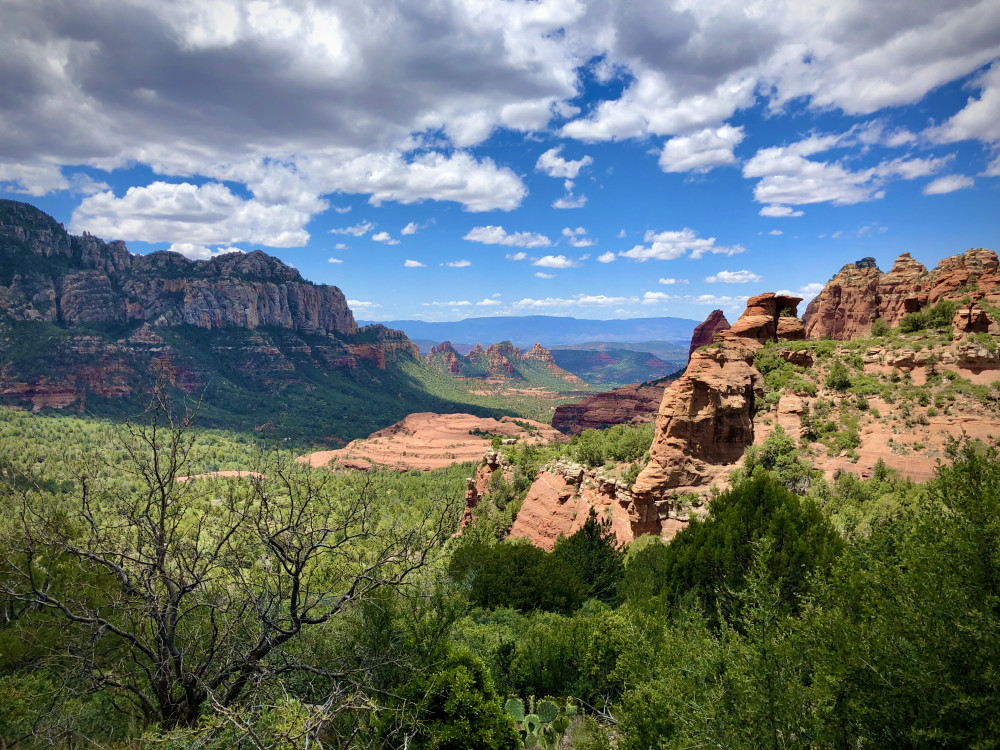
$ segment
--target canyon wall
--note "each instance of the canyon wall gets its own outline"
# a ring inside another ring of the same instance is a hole
[[[996,252],[978,247],[941,260],[931,272],[907,253],[900,254],[889,273],[881,272],[871,257],[845,265],[807,306],[803,319],[808,337],[847,340],[869,335],[873,321],[880,318],[895,327],[906,314],[926,309],[945,299],[961,299],[968,295],[973,301],[984,299],[992,304],[1000,304],[1000,276]]]

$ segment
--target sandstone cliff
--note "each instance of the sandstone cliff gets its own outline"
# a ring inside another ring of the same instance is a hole
[[[710,313],[706,319],[694,329],[688,354],[688,360],[689,362],[694,351],[702,346],[711,345],[715,340],[715,334],[729,329],[730,325],[722,310],[716,309]]]
[[[600,469],[587,469],[579,464],[562,460],[545,465],[536,477],[523,502],[509,534],[509,538],[526,538],[537,546],[551,550],[560,535],[571,535],[582,527],[587,520],[590,508],[594,508],[600,519],[609,518],[618,541],[625,544],[644,533],[660,533],[661,524],[655,509],[645,503],[637,503],[628,487],[622,481],[604,475]]]
[[[652,422],[655,418],[666,387],[674,376],[650,382],[624,386],[604,393],[596,394],[575,403],[558,406],[554,411],[552,423],[553,427],[568,434],[577,434],[587,429],[600,429],[619,424]]]
[[[537,343],[529,350],[523,352],[509,341],[498,342],[490,345],[485,349],[478,342],[474,349],[464,356],[459,354],[448,340],[432,347],[425,359],[426,364],[444,372],[466,378],[492,379],[503,381],[522,381],[526,384],[557,389],[568,385],[577,386],[585,385],[581,379],[556,365],[552,353]]]
[[[340,289],[308,282],[294,269],[260,251],[228,254],[205,261],[192,261],[172,252],[132,255],[122,242],[105,242],[91,235],[71,236],[53,219],[28,204],[0,200],[0,403],[37,410],[48,407],[122,414],[121,397],[142,397],[158,375],[183,391],[207,395],[209,411],[228,427],[280,429],[259,414],[286,414],[298,433],[316,435],[324,423],[349,437],[400,418],[404,392],[427,409],[438,405],[408,379],[396,380],[385,373],[392,363],[419,359],[417,349],[403,333],[377,325],[359,329]],[[339,405],[358,402],[370,407],[363,416],[345,414]],[[299,420],[298,409],[310,411],[308,423]],[[280,392],[284,405],[272,398]]]
[[[228,327],[279,327],[307,333],[355,334],[358,326],[339,288],[306,282],[297,271],[260,251],[227,254],[205,261],[191,261],[176,253],[160,252],[143,256],[130,254],[122,242],[106,243],[90,235],[73,237],[51,218],[27,204],[0,200],[0,255],[5,269],[0,272],[0,310],[16,320],[42,320],[69,327],[92,323],[148,321],[156,325],[191,325],[208,329]]]
[[[800,298],[765,293],[751,298],[744,313],[730,329],[721,333],[717,343],[695,351],[684,374],[665,390],[656,420],[649,462],[636,479],[633,489],[636,505],[656,506],[656,515],[663,520],[670,516],[676,496],[691,491],[704,491],[711,483],[724,477],[754,439],[754,416],[757,410],[757,400],[762,394],[763,378],[754,365],[754,354],[765,342],[801,338],[804,334],[801,321],[793,316]]]
[[[971,249],[962,254],[944,258],[931,272],[905,252],[899,256],[888,273],[881,272],[870,257],[845,265],[809,304],[803,317],[808,337],[848,340],[869,334],[874,320],[881,318],[894,327],[906,314],[931,307],[943,299],[961,299],[968,294],[973,300],[985,299],[992,304],[1000,303],[1000,263],[995,252],[985,249]]]

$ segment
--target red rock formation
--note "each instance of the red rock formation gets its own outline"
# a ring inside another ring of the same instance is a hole
[[[484,354],[490,374],[495,377],[508,378],[514,376],[516,363],[521,359],[521,351],[509,341],[505,341],[489,345]]]
[[[712,344],[715,340],[715,334],[730,328],[730,325],[722,310],[716,309],[710,313],[706,319],[694,329],[689,350],[689,362],[694,351],[702,346]]]
[[[590,508],[594,508],[599,518],[610,518],[614,532],[620,543],[630,542],[638,535],[659,531],[660,523],[654,510],[649,505],[636,503],[628,487],[620,481],[603,475],[600,469],[586,469],[581,465],[566,461],[556,461],[542,468],[528,492],[509,534],[509,538],[526,538],[537,546],[551,550],[560,535],[570,535],[582,527],[588,517]]]
[[[648,383],[628,385],[586,398],[578,402],[557,407],[553,415],[552,426],[561,431],[570,434],[577,434],[586,429],[599,429],[618,424],[652,422],[655,418],[666,387],[672,378],[665,378]]]
[[[28,204],[0,200],[0,257],[15,259],[19,254],[62,259],[48,268],[9,278],[0,272],[0,307],[17,320],[44,319],[70,327],[93,322],[144,320],[160,325],[188,324],[205,328],[274,326],[308,333],[331,332],[354,334],[358,327],[342,293],[337,287],[307,283],[296,270],[260,251],[227,254],[204,261],[191,261],[176,253],[163,252],[132,256],[121,242],[106,243],[88,234],[72,237],[55,220]],[[66,259],[75,267],[67,270]]]
[[[584,381],[558,366],[549,350],[536,343],[533,348],[523,353],[509,341],[492,344],[484,351],[480,343],[464,357],[458,354],[451,343],[447,341],[439,345],[433,346],[425,359],[426,364],[444,372],[462,377],[475,378],[495,378],[503,380],[531,380],[532,374],[520,365],[527,363],[539,363],[554,376],[574,385],[584,385]]]
[[[427,364],[452,374],[459,374],[461,370],[460,357],[458,353],[453,347],[450,341],[446,341],[436,346],[432,346],[425,360]]]
[[[958,308],[952,320],[953,338],[957,340],[975,333],[983,333],[996,332],[997,325],[979,305],[973,304]]]
[[[419,358],[418,350],[403,333],[376,325],[359,330],[343,294],[337,287],[307,283],[298,271],[261,252],[226,254],[207,261],[191,261],[176,253],[162,252],[133,257],[122,242],[106,243],[92,235],[72,236],[49,216],[27,204],[0,199],[0,327],[10,323],[11,339],[31,333],[21,322],[43,321],[68,330],[69,334],[47,336],[51,352],[28,365],[21,359],[9,362],[0,379],[0,398],[11,405],[83,406],[88,392],[108,396],[137,393],[158,362],[172,372],[178,386],[188,391],[202,387],[211,375],[191,372],[203,362],[186,354],[183,363],[164,337],[171,326],[194,326],[215,332],[210,339],[198,334],[198,347],[218,353],[229,367],[264,385],[283,387],[298,380],[287,375],[304,366],[355,370],[363,360],[383,369],[400,358]],[[116,324],[105,328],[130,328],[132,333],[116,340],[109,335],[79,333],[92,323]],[[192,336],[186,328],[178,335],[190,345]]]
[[[542,347],[537,341],[532,348],[521,355],[521,360],[532,360],[540,362],[547,365],[555,366],[555,361],[552,354],[549,350]]]
[[[971,249],[962,254],[944,258],[932,272],[905,253],[899,256],[890,272],[884,275],[869,258],[844,267],[809,304],[803,317],[809,338],[832,338],[838,340],[848,340],[869,334],[873,320],[881,318],[894,327],[907,314],[934,305],[942,299],[959,299],[968,294],[974,299],[985,298],[995,304],[1000,300],[1000,263],[994,251],[983,249]]]
[[[460,525],[460,532],[473,520],[473,512],[488,489],[490,480],[496,471],[503,470],[505,474],[509,474],[506,463],[501,453],[497,451],[489,451],[483,458],[474,477],[467,478],[467,488],[465,496],[465,508]]]
[[[721,333],[718,344],[694,351],[684,375],[665,390],[657,418],[650,461],[637,478],[633,488],[636,505],[656,506],[661,521],[669,516],[673,505],[671,498],[679,493],[705,490],[711,482],[721,478],[742,455],[745,448],[753,443],[756,401],[762,392],[762,377],[753,365],[755,352],[764,342],[787,338],[802,338],[803,328],[794,313],[800,298],[768,293],[749,298],[746,311],[729,330]]]

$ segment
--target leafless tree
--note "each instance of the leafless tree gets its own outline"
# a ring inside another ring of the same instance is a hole
[[[68,657],[88,689],[107,691],[119,709],[169,729],[195,725],[206,709],[225,715],[249,699],[272,676],[296,672],[314,673],[332,681],[350,682],[353,676],[294,657],[287,648],[301,633],[324,624],[380,589],[405,587],[452,531],[458,508],[449,500],[403,524],[367,475],[360,475],[349,487],[328,472],[303,467],[279,452],[263,453],[254,476],[186,482],[194,445],[190,418],[175,418],[163,393],[158,391],[143,421],[126,424],[117,434],[115,455],[105,457],[117,470],[81,471],[69,495],[49,494],[37,483],[11,473],[0,478],[0,491],[13,521],[4,529],[1,591],[13,605],[62,617],[80,637]]]

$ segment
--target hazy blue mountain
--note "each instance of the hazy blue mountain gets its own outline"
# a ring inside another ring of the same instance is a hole
[[[430,322],[411,320],[378,321],[390,328],[404,331],[411,340],[425,339],[437,342],[450,341],[463,344],[488,343],[506,340],[521,348],[530,347],[536,342],[547,348],[555,346],[591,342],[635,343],[639,342],[662,341],[688,346],[693,331],[700,321],[671,317],[643,318],[611,320],[593,320],[539,315],[512,317],[481,317],[448,322]]]
[[[551,346],[552,351],[563,350],[605,351],[614,350],[624,350],[639,353],[648,353],[668,363],[680,363],[680,367],[687,363],[689,345],[685,343],[675,343],[667,341],[616,342],[611,341],[592,341],[573,344]]]
[[[682,361],[665,361],[648,352],[617,348],[585,348],[559,347],[551,350],[556,365],[589,383],[613,386],[644,382],[668,376],[683,368],[686,363]]]

